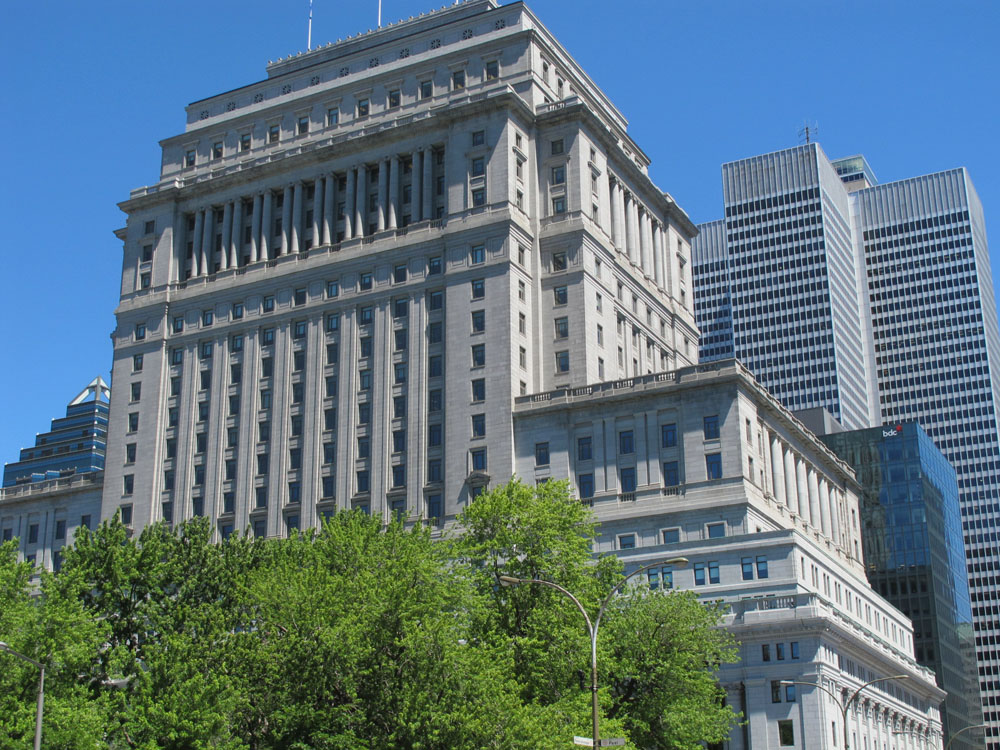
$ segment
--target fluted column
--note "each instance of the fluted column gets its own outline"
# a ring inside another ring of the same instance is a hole
[[[400,164],[400,160],[398,155],[393,155],[390,159],[389,171],[388,194],[387,209],[388,213],[387,224],[389,229],[396,229],[398,225],[399,178]]]
[[[423,150],[422,166],[423,170],[422,183],[422,219],[429,220],[433,218],[433,169],[434,157],[432,148],[427,148]]]
[[[296,253],[300,252],[302,245],[303,221],[304,187],[302,181],[295,181],[293,188],[293,196],[291,226],[291,230],[288,234],[290,241],[288,251],[290,253]]]
[[[829,494],[831,536],[835,544],[839,546],[842,544],[840,522],[840,514],[839,491],[834,487]]]
[[[822,533],[828,537],[830,536],[831,522],[831,514],[829,485],[825,478],[820,477],[819,482],[820,516]]]
[[[200,265],[201,271],[201,275],[210,275],[214,273],[214,208],[210,207],[204,210],[203,230],[202,235],[201,260]]]
[[[653,247],[654,269],[654,278],[656,286],[661,289],[665,288],[663,273],[663,250],[661,225],[657,222],[653,222]]]
[[[355,215],[354,213],[355,224],[354,231],[355,237],[361,237],[365,236],[367,232],[366,209],[368,190],[368,166],[363,164],[357,168],[357,182],[355,200]]]
[[[805,461],[800,457],[796,456],[795,464],[797,485],[797,491],[800,514],[807,523],[812,524],[809,500],[807,473]]]
[[[259,260],[268,260],[273,242],[273,194],[269,191],[265,191],[261,196],[262,207],[261,216],[260,240],[259,253]]]
[[[810,509],[810,514],[812,525],[817,529],[821,528],[821,518],[820,501],[817,472],[813,469],[808,467],[807,477]]]
[[[777,436],[772,434],[770,444],[770,452],[773,493],[778,503],[782,505],[787,505],[785,490],[785,481],[782,446]]]
[[[410,214],[412,223],[420,220],[421,212],[421,203],[422,193],[421,176],[422,172],[421,165],[421,152],[418,150],[414,150],[411,159],[411,210]]]
[[[622,235],[622,229],[620,220],[618,216],[617,207],[619,195],[621,189],[619,183],[614,178],[609,176],[610,222],[612,244],[617,248],[621,249]]]
[[[333,244],[336,240],[335,192],[337,183],[335,175],[328,175],[325,179],[325,187],[323,197],[323,202],[322,213],[323,217],[322,224],[322,244],[327,245]]]
[[[344,220],[345,224],[344,235],[344,239],[351,239],[354,235],[353,231],[354,227],[354,208],[356,188],[356,168],[351,167],[347,172],[345,198]]]
[[[388,189],[388,169],[385,159],[380,159],[378,163],[379,164],[378,183],[378,201],[377,224],[377,231],[381,232],[386,229],[387,219]]]
[[[229,263],[229,249],[232,229],[233,207],[232,202],[227,202],[224,206],[221,232],[220,263],[220,270],[227,270]]]
[[[243,225],[244,221],[243,214],[244,203],[242,198],[238,198],[234,202],[231,234],[229,239],[230,267],[234,268],[238,267],[241,263],[243,243]]]
[[[292,185],[288,185],[284,188],[282,204],[282,242],[279,254],[282,255],[288,254],[291,250],[292,232],[292,207],[294,195],[294,190]]]
[[[251,221],[250,263],[256,263],[260,258],[260,239],[263,208],[263,193],[254,194]]]
[[[190,275],[192,278],[199,276],[201,249],[203,230],[204,214],[203,210],[198,210],[195,215],[195,222],[192,239],[191,271]]]
[[[625,194],[625,223],[626,249],[629,260],[635,263],[637,252],[636,230],[633,224],[633,214],[635,207],[635,202],[630,194]]]
[[[652,270],[650,240],[651,237],[649,216],[644,208],[639,208],[638,212],[640,247],[640,262],[643,273],[647,276],[652,276]]]
[[[618,241],[617,245],[618,249],[623,255],[627,255],[627,226],[625,204],[626,196],[623,184],[619,181],[614,209],[618,220]]]
[[[784,471],[786,495],[786,502],[791,512],[799,515],[799,506],[795,475],[795,460],[794,455],[790,448],[784,448]]]
[[[315,247],[324,244],[322,240],[322,233],[324,202],[324,181],[323,177],[318,177],[314,183],[313,201],[312,208],[311,238],[312,246]]]

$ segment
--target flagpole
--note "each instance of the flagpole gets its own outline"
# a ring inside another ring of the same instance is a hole
[[[382,0],[378,0],[378,11],[377,28],[381,27],[382,4]]]
[[[312,20],[313,22],[313,0],[310,0],[309,5],[308,31],[307,42],[307,51],[311,50]]]

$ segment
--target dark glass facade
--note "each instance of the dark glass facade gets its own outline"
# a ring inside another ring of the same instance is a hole
[[[940,687],[949,693],[941,711],[947,744],[951,731],[982,722],[971,608],[963,541],[956,472],[920,426],[912,422],[822,436],[822,440],[855,469],[861,488],[862,539],[868,579],[873,588],[913,620],[915,655],[918,662],[934,670]],[[974,732],[957,736],[950,747],[970,749],[979,745]]]

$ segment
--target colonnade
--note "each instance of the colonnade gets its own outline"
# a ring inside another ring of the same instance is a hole
[[[305,181],[295,181],[278,188],[263,189],[250,196],[239,196],[225,202],[202,207],[195,211],[187,233],[174,230],[174,237],[186,237],[190,250],[190,277],[198,277],[306,250],[401,227],[408,223],[434,218],[434,171],[436,152],[429,146],[402,155],[398,154]],[[181,254],[180,274],[183,281],[184,262]],[[408,166],[410,175],[405,179],[403,173]]]
[[[615,177],[610,176],[611,224],[612,242],[629,260],[632,264],[640,268],[645,276],[654,282],[657,287],[673,296],[678,296],[674,285],[687,283],[681,276],[680,269],[669,250],[669,236],[667,229],[649,209]]]
[[[848,548],[847,540],[843,537],[845,522],[841,491],[819,472],[804,458],[798,454],[774,432],[768,431],[765,445],[766,459],[771,472],[765,472],[767,487],[778,503],[832,540],[838,545]]]

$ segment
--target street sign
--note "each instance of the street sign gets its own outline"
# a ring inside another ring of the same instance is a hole
[[[610,738],[600,740],[599,745],[601,747],[623,746],[627,743],[625,738]],[[574,736],[573,740],[573,744],[582,746],[593,747],[593,739],[579,736]]]

